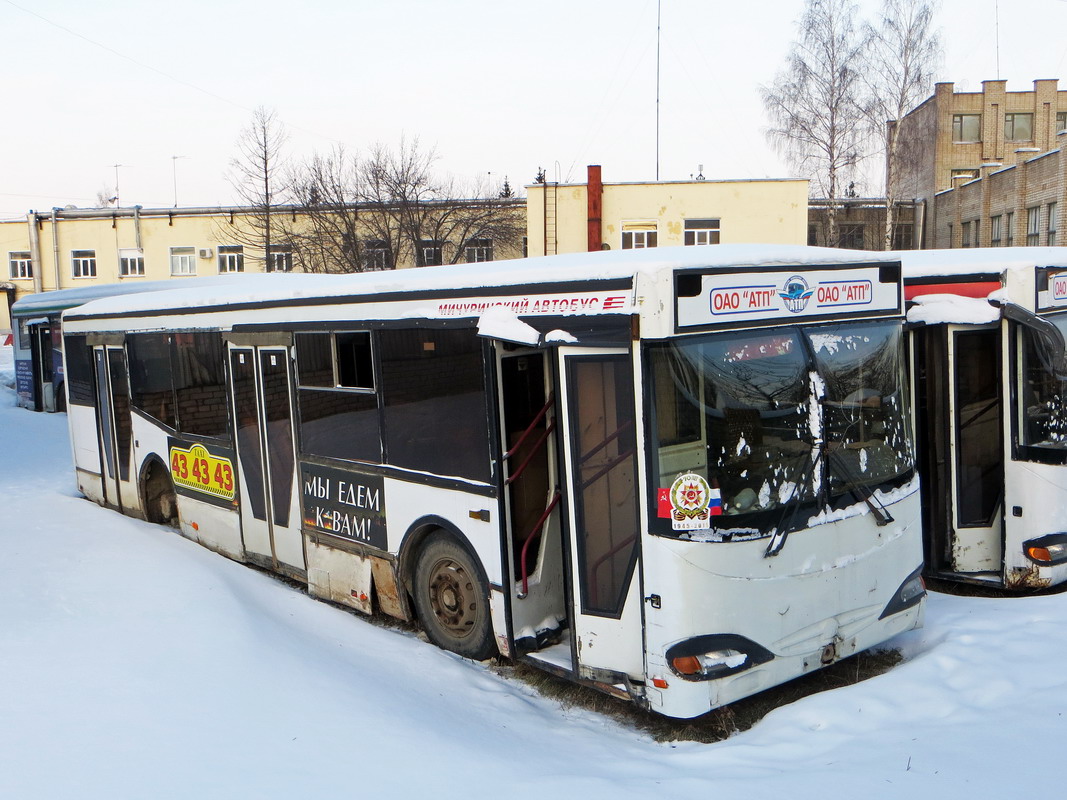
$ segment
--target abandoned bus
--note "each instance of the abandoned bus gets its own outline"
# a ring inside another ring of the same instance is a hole
[[[476,660],[502,653],[674,717],[691,717],[838,660],[921,624],[924,598],[918,484],[914,471],[903,347],[903,298],[898,260],[797,247],[720,246],[601,253],[357,275],[253,275],[239,287],[208,287],[97,301],[64,315],[69,415],[78,484],[88,498],[131,515],[177,525],[184,535],[216,551],[305,582],[311,594],[364,611],[417,619],[435,644]]]
[[[922,481],[925,564],[929,576],[1022,590],[1047,587],[1067,580],[1067,365],[1063,346],[1067,327],[1067,257],[1058,247],[899,252],[904,266],[918,443],[917,462]]]

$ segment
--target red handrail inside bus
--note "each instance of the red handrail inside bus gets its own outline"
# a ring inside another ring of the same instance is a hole
[[[512,475],[505,480],[505,486],[509,485],[520,477],[534,457],[545,443],[548,437],[554,429],[555,424],[555,420],[553,419],[538,440],[524,461],[519,466]],[[505,457],[514,451],[514,447]]]
[[[523,444],[533,431],[537,425],[544,417],[554,403],[554,394],[550,393],[546,403],[527,427],[514,446],[503,455],[503,460],[509,459]]]
[[[521,597],[525,597],[528,593],[528,585],[527,554],[529,546],[534,539],[541,531],[545,523],[561,498],[561,493],[556,489],[551,501],[537,522],[524,541],[520,558],[520,569],[522,581],[522,590]]]

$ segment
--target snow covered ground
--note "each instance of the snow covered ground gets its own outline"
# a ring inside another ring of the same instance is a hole
[[[1000,599],[930,596],[926,628],[896,640],[907,660],[884,675],[779,708],[751,730],[718,744],[659,743],[586,710],[566,709],[519,683],[434,648],[410,634],[375,626],[191,543],[170,530],[123,517],[77,497],[69,455],[65,415],[37,414],[14,407],[9,347],[0,352],[0,798],[230,798],[373,797],[646,798],[988,798],[1063,791],[1059,750],[1067,737],[1067,595]]]

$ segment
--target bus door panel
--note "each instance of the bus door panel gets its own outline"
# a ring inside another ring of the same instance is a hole
[[[269,561],[271,567],[281,571],[303,571],[305,566],[297,492],[293,430],[289,349],[285,347],[239,347],[231,344],[229,350],[238,461],[242,537],[245,550],[253,561]]]
[[[506,543],[512,588],[511,599],[513,630],[520,651],[542,650],[561,641],[570,616],[565,588],[559,484],[557,472],[557,406],[546,351],[530,349],[507,351],[498,346],[499,395],[502,445],[504,452]]]
[[[644,656],[640,594],[640,521],[638,508],[637,441],[633,362],[629,351],[618,349],[560,348],[560,417],[567,498],[573,638],[579,676],[604,681],[611,673],[644,676]]]
[[[109,345],[93,346],[93,363],[96,397],[97,428],[104,499],[107,505],[123,510],[136,506],[136,490],[132,476],[132,424],[128,376],[123,348]]]
[[[1001,572],[1003,555],[1004,464],[1001,363],[1001,327],[949,326],[949,390],[952,449],[949,470],[952,476],[953,536],[951,554],[953,571],[960,573]]]

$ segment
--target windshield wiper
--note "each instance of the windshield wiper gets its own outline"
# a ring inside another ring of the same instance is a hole
[[[845,489],[855,497],[862,500],[868,506],[875,518],[877,525],[881,527],[892,523],[894,519],[887,509],[877,498],[874,491],[867,485],[858,482],[858,475],[852,471],[847,462],[837,453],[827,448],[829,457],[828,462],[831,471],[836,473],[845,483]]]
[[[802,505],[799,499],[791,502],[788,517],[784,515],[778,526],[774,530],[764,554],[764,558],[777,556],[784,546],[789,533],[794,529],[794,523]],[[810,485],[810,479],[821,460],[825,445],[821,442],[815,442],[815,454],[798,482],[798,486],[805,486]]]

